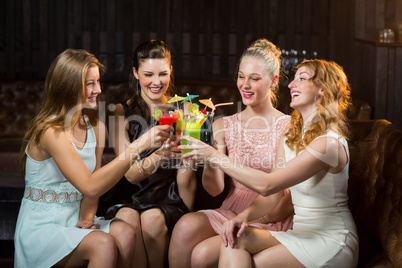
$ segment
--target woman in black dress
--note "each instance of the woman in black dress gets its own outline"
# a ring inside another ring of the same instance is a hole
[[[195,172],[188,170],[179,170],[172,168],[176,162],[172,160],[167,161],[163,156],[153,150],[142,153],[140,162],[134,163],[123,179],[104,197],[103,201],[111,205],[106,212],[105,218],[119,217],[133,226],[136,232],[136,245],[135,254],[137,267],[163,267],[167,265],[167,252],[171,233],[175,224],[182,215],[192,210],[196,186]],[[140,44],[136,49],[133,58],[133,68],[130,77],[129,90],[129,98],[125,103],[117,104],[114,117],[115,129],[112,133],[115,144],[114,149],[117,155],[128,145],[157,123],[152,117],[156,109],[166,110],[170,109],[175,110],[177,107],[168,104],[168,100],[172,97],[174,90],[170,50],[163,41],[153,40]],[[180,108],[187,112],[188,103],[184,103]]]

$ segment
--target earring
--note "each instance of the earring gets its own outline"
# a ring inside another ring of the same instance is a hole
[[[317,95],[315,95],[314,98],[314,104],[316,104],[317,99]]]

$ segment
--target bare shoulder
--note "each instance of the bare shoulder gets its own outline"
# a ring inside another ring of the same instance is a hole
[[[72,138],[70,134],[66,131],[64,130],[60,130],[54,127],[49,127],[49,128],[45,130],[40,140],[40,144],[44,152],[48,153],[52,156],[52,152],[56,150],[58,148],[72,147]]]
[[[114,114],[116,116],[124,116],[125,112],[124,114],[124,109],[122,104],[120,103],[116,104],[115,103],[115,107]]]
[[[56,140],[68,138],[69,135],[68,134],[66,131],[57,129],[56,127],[48,127],[44,132],[41,138],[41,142],[51,141],[56,139]]]
[[[60,131],[53,127],[49,127],[51,128],[46,129],[41,137],[39,143],[41,144],[30,143],[29,147],[28,148],[28,153],[30,157],[37,161],[42,161],[52,156],[47,148],[60,144],[58,143],[63,144],[63,143],[67,138],[65,131]]]
[[[342,143],[336,138],[327,136],[323,136],[316,139],[310,143],[306,149],[306,151],[314,157],[324,162],[333,168],[340,167],[344,166],[347,161],[347,155],[344,147]]]
[[[220,118],[216,119],[213,123],[213,128],[216,129],[224,129],[224,122],[223,118]]]
[[[312,141],[309,145],[309,147],[319,151],[323,153],[328,152],[333,150],[336,151],[338,150],[339,145],[341,145],[341,144],[338,140],[333,137],[325,136],[321,136],[323,137],[319,137]]]

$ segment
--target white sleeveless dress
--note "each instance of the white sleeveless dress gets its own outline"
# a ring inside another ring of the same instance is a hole
[[[348,145],[346,139],[331,131],[329,131],[320,137],[326,136],[335,138],[345,147],[348,157],[348,163],[342,171],[336,174],[322,171],[305,181],[290,188],[293,203],[295,212],[293,224],[293,229],[285,232],[272,232],[272,235],[280,242],[306,267],[356,267],[358,258],[358,237],[354,221],[348,206],[347,186],[348,188],[349,154]],[[297,156],[295,151],[291,151],[284,143],[286,163]]]
[[[83,196],[63,175],[52,157],[43,161],[36,161],[27,155],[25,182],[25,190],[20,209],[17,221],[14,240],[15,248],[14,267],[18,268],[35,267],[51,267],[75,249],[84,237],[92,231],[98,231],[109,232],[109,227],[111,220],[106,221],[101,218],[95,218],[95,224],[100,228],[96,230],[88,229],[80,229],[75,227],[79,220],[80,203]],[[79,150],[74,146],[75,151],[83,160],[87,166],[90,172],[94,171],[96,164],[95,149],[96,145],[96,137],[93,129],[87,120],[87,140],[83,148]]]

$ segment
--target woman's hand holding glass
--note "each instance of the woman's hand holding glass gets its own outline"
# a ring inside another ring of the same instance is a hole
[[[183,152],[182,159],[189,159],[200,160],[209,161],[211,157],[213,157],[218,151],[213,147],[197,139],[187,135],[179,137],[180,141],[186,141],[192,143],[190,144],[185,144],[179,145],[177,149],[182,151]]]
[[[169,125],[158,125],[153,127],[146,132],[142,135],[135,141],[130,145],[132,146],[136,146],[138,145],[141,149],[142,147],[144,151],[161,147],[171,136],[169,131],[174,131],[173,127]]]

